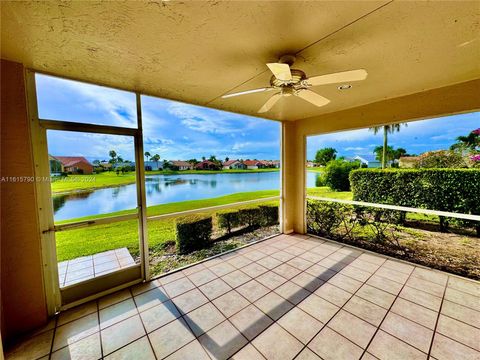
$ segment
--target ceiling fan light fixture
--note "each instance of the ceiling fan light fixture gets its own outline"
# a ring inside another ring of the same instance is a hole
[[[348,84],[344,84],[339,86],[338,85],[338,90],[347,90],[352,88],[352,85]]]

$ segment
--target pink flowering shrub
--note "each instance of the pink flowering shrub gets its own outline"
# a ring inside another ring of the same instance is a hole
[[[473,161],[476,162],[480,162],[480,154],[476,154],[478,155],[473,155],[469,158]]]

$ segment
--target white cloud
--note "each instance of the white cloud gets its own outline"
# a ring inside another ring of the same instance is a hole
[[[170,114],[180,119],[182,124],[191,130],[204,133],[219,134],[227,134],[242,133],[254,126],[253,119],[246,116],[228,113],[186,104],[173,102],[168,106],[167,110]]]
[[[144,143],[150,145],[160,144],[165,145],[170,145],[174,144],[174,141],[170,139],[145,137],[147,138],[144,139]]]
[[[347,147],[343,149],[346,151],[365,151],[369,150],[365,147]]]
[[[39,91],[39,98],[49,101],[55,101],[55,96],[61,95],[56,100],[62,99],[64,101],[68,99],[73,109],[65,109],[71,114],[65,114],[65,118],[59,120],[71,120],[70,116],[75,114],[74,108],[83,108],[89,113],[94,115],[95,119],[73,119],[77,121],[87,122],[90,121],[105,124],[124,127],[136,127],[136,111],[135,94],[127,92],[95,85],[43,75],[36,74],[36,79]],[[47,109],[42,109],[42,101],[39,102],[40,112],[49,110]],[[65,104],[59,101],[59,106],[65,106]]]

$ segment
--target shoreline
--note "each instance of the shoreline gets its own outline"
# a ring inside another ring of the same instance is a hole
[[[166,176],[175,175],[201,175],[224,174],[238,174],[278,172],[281,170],[278,168],[273,168],[271,169],[241,170],[220,170],[216,171],[202,170],[194,170],[172,171],[165,172],[159,171],[146,172],[144,177],[162,175]],[[52,196],[58,196],[79,193],[91,192],[96,190],[110,188],[119,187],[134,184],[136,183],[136,180],[125,180],[127,181],[115,184],[95,186],[91,187],[70,189],[71,190],[62,190],[56,191],[52,189],[51,192]],[[85,175],[70,175],[73,176],[79,177],[84,176],[102,176],[103,173],[99,174]],[[114,172],[107,172],[108,175]],[[130,174],[125,175],[134,175],[134,173]],[[91,184],[95,182],[90,182]]]

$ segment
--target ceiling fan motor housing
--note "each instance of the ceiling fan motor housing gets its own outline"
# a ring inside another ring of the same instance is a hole
[[[292,77],[292,79],[288,80],[281,80],[272,75],[270,82],[271,86],[278,87],[282,87],[297,84],[299,84],[301,81],[306,79],[306,75],[303,71],[296,69],[290,69]]]

